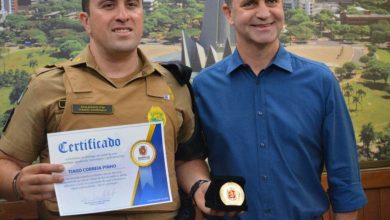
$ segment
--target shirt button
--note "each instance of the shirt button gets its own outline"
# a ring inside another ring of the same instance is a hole
[[[264,113],[262,111],[258,111],[257,115],[258,113],[258,116],[263,116]]]
[[[271,209],[267,208],[268,209],[264,209],[264,212],[267,214],[271,213]]]
[[[263,148],[265,148],[265,144],[264,143],[260,143],[260,147]]]
[[[263,181],[264,181],[268,180],[268,176],[264,175],[261,177]]]

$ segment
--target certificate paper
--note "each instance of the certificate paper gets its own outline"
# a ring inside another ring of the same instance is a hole
[[[65,165],[65,171],[59,174],[64,175],[64,182],[60,184],[55,184],[55,191],[61,216],[74,215],[100,212],[137,207],[172,202],[166,159],[164,140],[163,126],[161,122],[155,123],[148,123],[71,131],[48,134],[48,144],[51,163]]]

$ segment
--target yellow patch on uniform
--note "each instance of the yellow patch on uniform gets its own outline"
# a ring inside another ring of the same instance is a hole
[[[168,92],[170,99],[170,100],[174,101],[174,95],[170,87],[168,85]]]
[[[166,116],[163,110],[158,106],[152,106],[149,111],[148,114],[148,121],[151,122],[155,122],[162,121],[165,126],[166,120]]]
[[[73,60],[76,62],[80,62],[81,60],[81,58],[79,57],[77,57]]]

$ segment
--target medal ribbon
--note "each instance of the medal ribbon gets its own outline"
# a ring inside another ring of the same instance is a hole
[[[139,172],[140,179],[141,183],[141,187],[142,189],[148,184],[152,187],[154,186],[153,177],[153,175],[151,165],[150,165],[146,167],[140,167]],[[156,124],[151,124],[150,126],[146,140],[146,142],[151,143],[153,134],[155,130]]]
[[[139,167],[139,170],[137,174],[136,181],[133,192],[131,202],[130,202],[132,207],[133,206],[137,190],[139,183],[141,183],[141,191],[148,183],[152,188],[154,184],[153,180],[153,176],[152,172],[151,165],[150,165],[146,167]],[[147,134],[146,142],[152,143],[151,142],[152,138],[155,130],[156,124],[151,124],[149,128],[148,135]]]

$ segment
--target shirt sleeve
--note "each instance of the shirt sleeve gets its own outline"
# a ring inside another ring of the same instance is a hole
[[[175,107],[178,112],[180,112],[182,119],[182,124],[179,133],[178,139],[178,143],[183,143],[190,139],[194,131],[195,123],[194,114],[192,109],[192,105],[190,93],[187,86],[182,86],[181,91],[176,95],[175,102]]]
[[[24,95],[17,106],[8,126],[0,140],[0,150],[13,157],[19,160],[27,162],[35,161],[42,151],[47,148],[47,142],[46,133],[55,131],[57,124],[58,124],[60,112],[57,108],[57,101],[65,97],[65,90],[63,86],[62,71],[55,70],[41,75],[32,79],[30,82]]]
[[[325,106],[325,118],[323,124],[323,143],[325,155],[324,156],[328,179],[328,183],[329,187],[328,192],[330,201],[334,212],[347,212],[356,210],[363,207],[368,202],[361,184],[357,148],[351,119],[337,80],[332,77],[327,95]]]
[[[9,155],[23,161],[30,162],[34,161],[37,157],[39,153],[35,146],[40,146],[45,145],[44,138],[44,127],[43,123],[44,121],[43,112],[35,90],[34,79],[29,85],[25,93],[20,102],[16,107],[15,111],[5,132],[0,140],[0,149]]]

